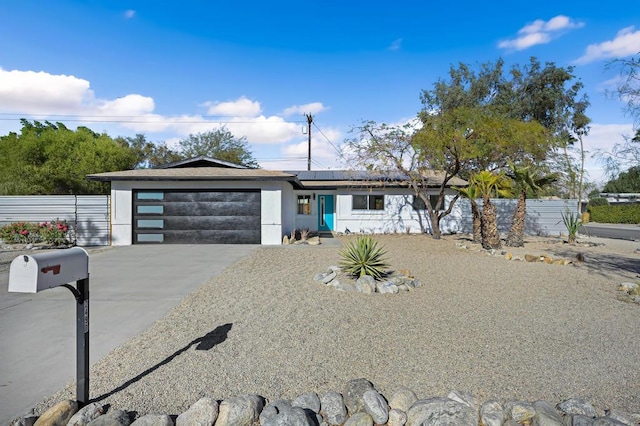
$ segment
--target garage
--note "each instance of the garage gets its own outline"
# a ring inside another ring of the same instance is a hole
[[[169,190],[136,190],[132,191],[133,201],[133,244],[261,244],[261,193],[259,189],[225,190]]]

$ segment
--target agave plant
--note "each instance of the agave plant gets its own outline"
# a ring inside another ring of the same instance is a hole
[[[576,236],[581,225],[581,221],[577,213],[568,211],[562,214],[562,218],[565,226],[568,232],[568,242],[572,244],[576,242]]]
[[[369,275],[379,280],[385,274],[385,270],[388,266],[386,259],[384,259],[386,252],[383,248],[379,247],[377,242],[371,236],[359,236],[358,238],[349,242],[339,253],[341,257],[340,265],[345,272],[354,276],[360,276]]]

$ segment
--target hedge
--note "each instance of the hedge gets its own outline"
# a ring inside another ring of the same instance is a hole
[[[640,204],[634,204],[622,205],[609,205],[595,206],[591,205],[587,208],[590,214],[590,221],[602,223],[638,224],[640,224]]]

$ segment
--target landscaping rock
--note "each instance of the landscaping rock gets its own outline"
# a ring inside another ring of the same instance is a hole
[[[278,413],[291,407],[291,403],[287,400],[276,400],[266,405],[262,410],[259,416],[259,421],[261,425],[263,425],[268,422],[271,418],[276,416]]]
[[[403,426],[405,425],[407,420],[407,416],[405,412],[401,410],[397,409],[391,409],[389,412],[389,416],[387,424],[387,426]]]
[[[69,400],[63,400],[50,408],[42,414],[34,424],[36,426],[59,426],[57,425],[65,426],[76,412],[78,411],[78,406],[77,401]]]
[[[389,401],[389,405],[391,409],[395,409],[408,413],[409,409],[418,399],[416,395],[412,390],[405,387],[401,387],[394,393],[392,397]]]
[[[480,409],[480,417],[481,421],[484,426],[502,426],[506,417],[503,406],[498,401],[492,400],[488,400],[483,403]]]
[[[618,421],[617,420],[607,416],[603,416],[605,417],[599,417],[593,420],[594,421],[590,424],[593,426],[627,426],[623,423]]]
[[[360,292],[366,294],[370,294],[375,293],[376,287],[376,280],[371,276],[365,275],[358,278],[356,282],[356,289]]]
[[[328,274],[322,273],[318,273],[314,275],[314,281],[322,282],[327,275]]]
[[[321,413],[329,425],[341,425],[347,420],[347,410],[344,403],[342,395],[336,392],[328,392],[321,397]]]
[[[630,295],[640,295],[640,285],[635,283],[629,282],[625,282],[620,284],[620,285],[617,290],[623,291]]]
[[[510,419],[512,419],[517,423],[522,423],[526,422],[530,420],[535,416],[536,412],[532,404],[524,401],[510,401],[505,404],[505,411]]]
[[[471,393],[454,390],[447,395],[447,398],[451,399],[455,401],[463,403],[467,405],[475,412],[479,412],[479,404],[478,399],[474,397]]]
[[[105,410],[104,410],[103,406],[98,403],[94,402],[87,405],[74,414],[71,418],[67,424],[67,426],[84,426],[94,420],[98,417],[104,414]]]
[[[533,419],[533,426],[563,426],[563,422],[561,417],[555,409],[548,402],[544,401],[537,401],[532,404],[536,413]]]
[[[335,278],[336,278],[337,273],[332,271],[326,275],[325,276],[322,281],[325,284],[329,283],[331,281]]]
[[[344,395],[344,403],[350,415],[355,414],[353,413],[364,411],[364,393],[371,390],[375,391],[373,384],[364,378],[351,380],[347,383]]]
[[[344,426],[373,426],[374,422],[373,418],[367,413],[363,412],[359,412],[354,414],[345,422]]]
[[[319,236],[315,236],[308,239],[307,242],[310,245],[320,245],[321,243],[320,238]]]
[[[572,398],[557,404],[556,407],[559,411],[567,415],[582,415],[593,418],[597,416],[596,410],[591,404],[587,402],[582,399],[576,398]]]
[[[541,257],[528,254],[526,254],[525,253],[524,258],[527,262],[537,262],[541,259],[539,258]]]
[[[367,390],[363,395],[364,408],[365,412],[369,414],[373,420],[375,424],[380,424],[378,425],[386,424],[388,420],[389,409],[386,400],[375,390]]]
[[[357,292],[357,291],[356,287],[352,284],[348,283],[343,283],[339,282],[335,287],[336,289],[340,291],[351,292]]]
[[[477,415],[468,405],[446,398],[430,398],[416,401],[409,410],[407,414],[407,426],[419,426],[426,425],[441,426],[450,425],[454,426],[473,425],[477,424]]]
[[[150,414],[141,417],[134,421],[130,426],[174,426],[174,423],[170,416],[166,415]]]
[[[243,395],[245,396],[235,397],[222,401],[219,407],[218,417],[215,423],[216,426],[250,426],[253,422],[257,421],[264,406],[264,402],[263,398],[257,395]]]
[[[605,411],[606,416],[619,422],[629,426],[633,426],[637,424],[629,415],[619,410],[613,409],[609,410]]]
[[[88,424],[88,426],[129,426],[131,422],[129,416],[125,411],[121,410],[112,410],[103,415],[97,418]]]
[[[397,287],[394,283],[387,281],[383,281],[385,282],[378,282],[376,286],[377,292],[381,294],[396,294],[399,292],[398,285]]]
[[[583,415],[577,414],[575,415],[569,415],[565,416],[563,421],[565,426],[592,426],[595,418]]]
[[[300,407],[304,409],[308,409],[312,411],[316,414],[320,412],[321,405],[319,396],[315,392],[305,393],[305,394],[301,395],[293,401],[291,405],[294,406]]]
[[[282,406],[282,409],[275,415],[268,418],[265,422],[261,422],[261,426],[314,426],[314,422],[312,422],[303,408],[288,406],[289,407]]]
[[[179,415],[176,420],[176,426],[199,425],[213,425],[218,417],[219,409],[218,402],[208,397],[203,397],[195,403],[185,412]]]

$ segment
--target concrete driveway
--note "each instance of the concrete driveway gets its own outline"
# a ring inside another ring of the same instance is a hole
[[[145,330],[155,321],[162,317],[188,294],[230,265],[255,250],[257,245],[140,245],[110,248],[89,255],[90,285],[90,363],[94,363],[116,347]],[[8,273],[0,274],[0,408],[0,424],[6,424],[13,418],[23,414],[46,396],[53,393],[75,378],[76,365],[75,300],[70,291],[64,288],[51,289],[35,294],[7,293]]]

